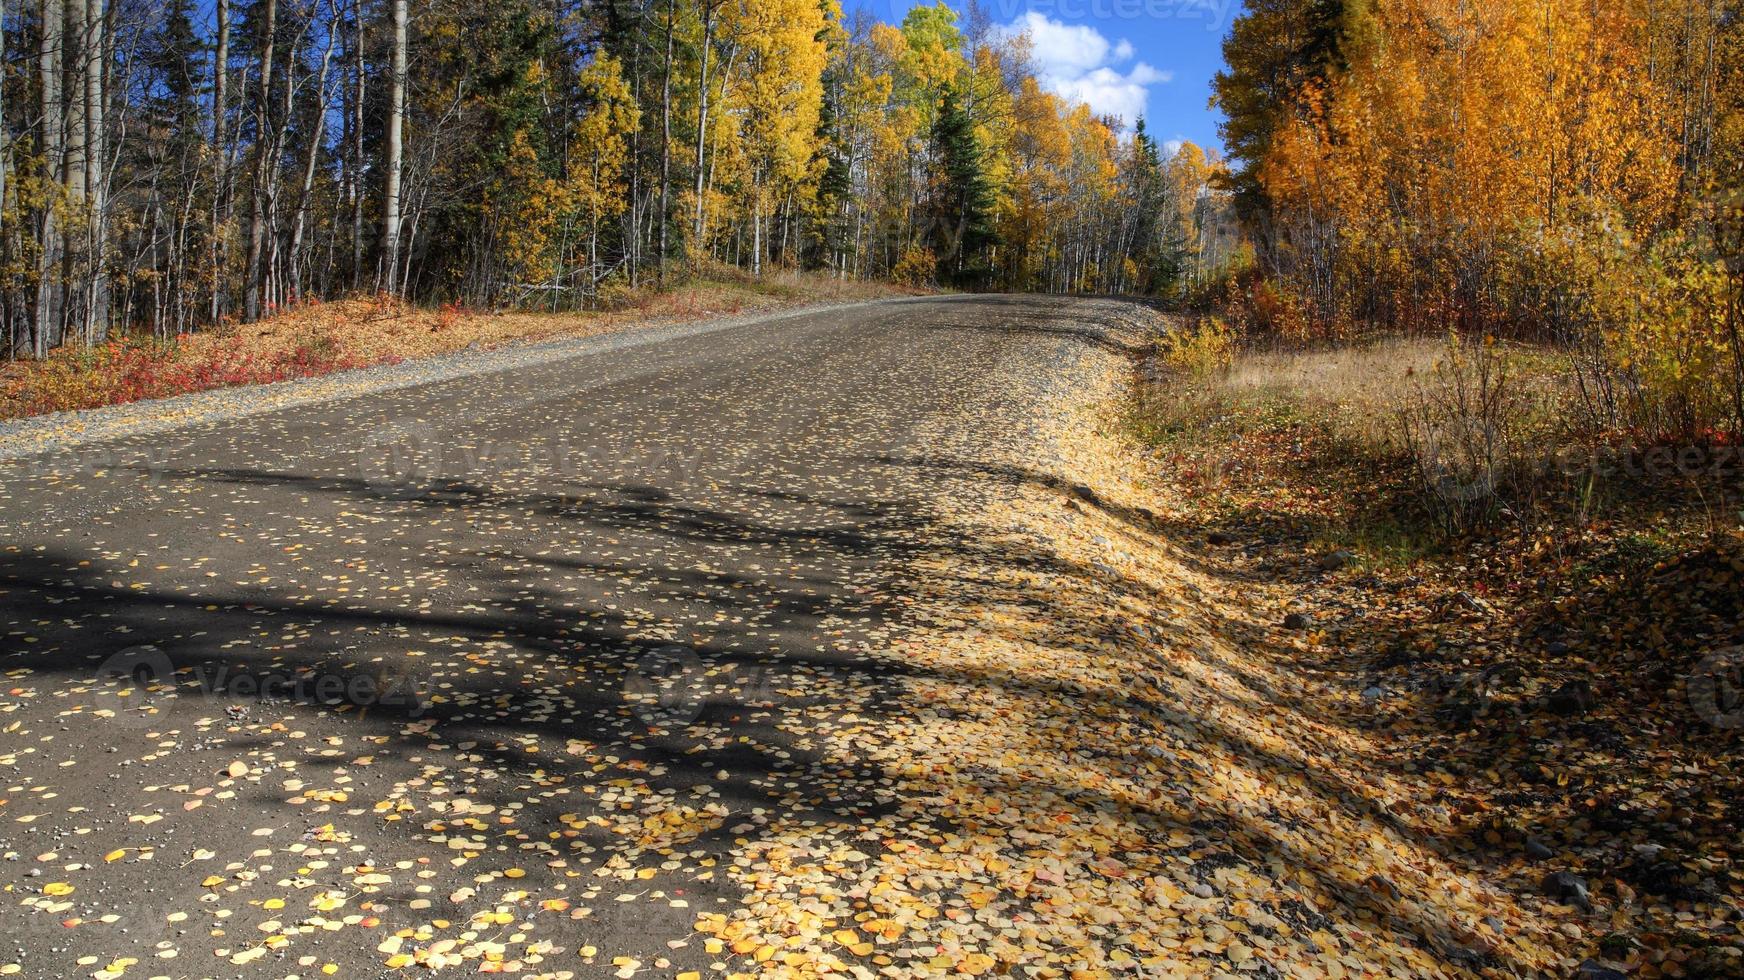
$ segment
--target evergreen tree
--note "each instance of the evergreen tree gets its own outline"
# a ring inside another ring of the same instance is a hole
[[[932,136],[941,171],[934,209],[936,252],[956,283],[967,286],[984,286],[989,275],[988,250],[995,241],[992,217],[994,203],[972,121],[951,90],[946,90]]]
[[[191,0],[172,0],[161,25],[151,36],[150,45],[140,59],[150,75],[146,108],[158,123],[171,129],[179,137],[199,138],[200,132],[200,97],[206,73],[204,48],[195,31],[190,12]]]
[[[1131,150],[1123,161],[1122,183],[1126,197],[1127,213],[1122,217],[1131,224],[1129,253],[1138,271],[1136,281],[1128,287],[1141,292],[1154,292],[1165,277],[1161,265],[1163,258],[1158,240],[1159,212],[1164,190],[1159,146],[1148,133],[1144,119],[1140,117],[1136,122]]]
[[[1213,102],[1226,116],[1218,131],[1231,158],[1242,162],[1229,176],[1238,213],[1247,221],[1254,222],[1265,209],[1265,198],[1257,173],[1279,126],[1294,115],[1304,89],[1325,79],[1340,64],[1339,39],[1348,14],[1357,17],[1367,6],[1359,0],[1248,0],[1245,13],[1233,24],[1223,46],[1225,66],[1213,79]]]
[[[833,66],[825,77],[826,97],[822,100],[816,137],[823,156],[824,168],[817,183],[815,238],[817,264],[830,267],[845,246],[848,230],[846,204],[852,192],[852,179],[848,159],[848,151],[837,121],[836,100],[828,94],[838,91],[840,83]]]

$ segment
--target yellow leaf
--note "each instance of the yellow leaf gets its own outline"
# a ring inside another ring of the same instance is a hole
[[[996,963],[993,957],[982,953],[973,953],[965,956],[957,965],[957,972],[973,975],[979,974],[991,969]]]

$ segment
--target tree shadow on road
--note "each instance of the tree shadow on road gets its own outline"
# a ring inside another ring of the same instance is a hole
[[[4,660],[63,690],[69,710],[106,683],[94,672],[115,651],[149,642],[168,650],[184,678],[217,667],[249,673],[416,670],[433,698],[416,705],[262,704],[232,730],[248,739],[274,714],[373,740],[382,783],[414,807],[413,816],[380,839],[384,857],[421,854],[450,832],[451,798],[405,788],[435,764],[472,799],[547,842],[534,855],[572,861],[584,846],[595,864],[677,861],[654,880],[736,905],[739,884],[724,874],[699,880],[701,862],[801,835],[873,834],[858,846],[889,859],[877,835],[1005,834],[1011,826],[965,806],[963,801],[1000,796],[1011,806],[1089,823],[1113,821],[1134,851],[1186,865],[1220,908],[1244,899],[1234,869],[1274,882],[1262,904],[1299,936],[1322,929],[1380,930],[1455,969],[1511,966],[1505,946],[1437,907],[1429,883],[1333,844],[1333,821],[1426,861],[1439,858],[1433,828],[1402,818],[1356,770],[1317,765],[1316,753],[1349,750],[1286,695],[1288,681],[1228,651],[1271,643],[1264,630],[1149,583],[1065,558],[1043,544],[966,535],[920,501],[900,497],[844,504],[790,488],[733,487],[728,492],[804,506],[810,519],[781,523],[647,487],[573,483],[547,495],[458,480],[383,494],[365,481],[242,470],[183,470],[162,474],[173,482],[254,487],[382,515],[517,515],[548,537],[526,544],[432,532],[430,560],[468,588],[421,609],[315,594],[303,587],[178,589],[137,582],[119,560],[105,564],[50,550],[0,552],[6,629],[37,639]],[[881,733],[916,726],[917,691],[930,693],[942,719],[992,698],[1028,719],[947,767],[916,774],[876,751]],[[868,460],[871,465],[913,469],[919,482],[1043,486],[1112,517],[1136,534],[1169,537],[1168,524],[1048,474],[945,458]],[[691,651],[714,685],[695,717],[647,718],[623,694],[644,655],[667,643]],[[963,606],[993,644],[1037,654],[1036,662],[923,662],[901,655],[902,642],[936,642],[914,612]],[[194,696],[123,728],[116,744],[192,724],[227,707]],[[252,803],[264,811],[329,820],[327,812],[259,783]],[[623,600],[632,593],[691,606],[671,624],[651,624]],[[659,561],[586,552],[583,543],[633,538]],[[1050,759],[1051,785],[997,761],[1004,755]],[[628,908],[602,911],[599,928],[646,929]],[[1245,782],[1297,789],[1254,801],[1229,792]],[[643,822],[718,807],[669,834]],[[646,787],[607,803],[598,789],[616,779]],[[1002,901],[1044,917],[1046,908],[1006,887]],[[516,861],[513,853],[483,856],[468,872]],[[765,672],[751,696],[735,677]],[[723,567],[750,556],[768,572]],[[1273,735],[1281,727],[1303,737],[1294,747]],[[1207,677],[1229,680],[1207,696]]]

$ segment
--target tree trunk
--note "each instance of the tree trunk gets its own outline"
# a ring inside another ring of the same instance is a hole
[[[261,51],[261,76],[255,112],[257,133],[250,191],[249,237],[244,288],[244,317],[250,321],[257,320],[260,314],[261,265],[265,238],[266,176],[269,171],[267,157],[270,143],[266,136],[270,121],[275,47],[277,0],[267,0]]]
[[[363,183],[366,73],[365,69],[363,0],[356,0],[353,9],[353,57],[354,85],[351,110],[352,159],[351,163],[352,251],[351,287],[355,290],[362,287],[365,225],[364,220],[364,192]]]
[[[390,113],[387,126],[383,234],[383,267],[386,273],[381,280],[391,292],[396,289],[396,271],[399,265],[401,188],[403,160],[403,126],[407,64],[407,0],[392,0],[393,51],[390,96]]]
[[[87,72],[86,54],[90,41],[85,0],[66,0],[64,14],[63,76],[66,82],[62,93],[67,119],[65,139],[66,169],[64,182],[69,216],[77,216],[72,238],[73,247],[67,249],[63,261],[63,302],[67,308],[63,315],[63,331],[77,330],[80,339],[88,343],[90,335],[88,293],[91,232],[86,194],[89,138],[84,82]]]
[[[288,296],[285,287],[284,243],[279,232],[281,225],[281,196],[283,189],[281,174],[287,140],[292,122],[294,105],[293,99],[301,84],[296,72],[302,63],[299,49],[309,33],[306,22],[303,30],[292,38],[284,58],[285,67],[277,123],[273,126],[264,185],[266,189],[265,253],[261,264],[265,302],[273,307],[282,305]]]
[[[752,222],[753,226],[752,247],[752,271],[754,276],[760,277],[762,273],[763,240],[762,235],[762,212],[763,194],[760,182],[754,180],[753,191],[753,209]]]
[[[639,267],[642,247],[641,214],[641,193],[642,155],[644,143],[642,114],[638,111],[631,137],[629,155],[630,187],[628,217],[630,226],[625,258],[627,262],[631,291],[639,288]],[[631,61],[632,105],[642,106],[642,11],[638,6]]]
[[[666,45],[662,87],[662,137],[659,200],[659,267],[657,271],[657,285],[664,288],[668,249],[668,238],[671,213],[669,204],[671,139],[671,79],[674,48],[674,27],[676,0],[669,0],[665,39]]]
[[[315,87],[316,101],[313,126],[305,158],[289,253],[288,282],[292,298],[301,298],[302,243],[327,114],[329,73],[339,18],[337,4],[333,2],[330,6],[331,18]]]
[[[64,33],[62,0],[41,0],[40,11],[41,34],[39,52],[39,72],[42,124],[42,155],[46,184],[51,188],[59,186],[64,172],[63,121],[64,109],[61,98],[62,57]],[[39,358],[45,356],[49,348],[59,343],[56,271],[60,261],[60,234],[56,214],[56,195],[51,194],[43,209],[33,336],[34,354]]]
[[[89,290],[85,314],[88,340],[100,342],[107,336],[109,291],[106,271],[108,218],[105,127],[106,57],[105,46],[105,10],[103,0],[73,0],[85,3],[88,26],[88,42],[84,49],[86,139],[86,195],[88,204],[89,250]]]
[[[712,32],[714,7],[710,0],[703,0],[702,11],[703,36],[698,80],[699,98],[697,141],[695,157],[695,202],[692,247],[695,253],[695,263],[699,263],[704,247],[703,233],[705,216],[704,197],[706,188],[705,181],[705,151],[709,111],[708,82],[709,57],[712,44]]]
[[[10,165],[9,129],[6,122],[5,109],[4,86],[0,84],[0,216],[5,212],[7,181]],[[0,0],[0,65],[5,64],[5,0]],[[10,319],[3,325],[7,328],[8,348],[8,355],[12,356]]]
[[[214,115],[214,183],[210,252],[213,269],[213,284],[210,305],[210,318],[215,324],[223,314],[228,253],[226,242],[225,226],[227,222],[230,184],[230,155],[227,130],[229,40],[230,28],[230,0],[216,0],[217,33],[213,67],[214,77],[213,111]]]
[[[83,211],[87,177],[86,153],[88,137],[84,82],[86,71],[85,53],[89,42],[85,0],[64,0],[63,75],[68,82],[63,94],[66,118],[65,149],[65,186],[69,201],[76,211]]]

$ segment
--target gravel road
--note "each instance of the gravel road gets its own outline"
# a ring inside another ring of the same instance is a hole
[[[382,976],[462,964],[530,976],[659,976],[740,969],[781,954],[702,941],[692,924],[746,901],[743,869],[767,827],[874,821],[899,801],[863,760],[827,752],[814,735],[865,725],[895,698],[889,645],[914,628],[895,570],[949,544],[931,538],[941,509],[964,505],[963,476],[913,462],[939,443],[1020,439],[1036,405],[1126,313],[1121,304],[1026,297],[955,297],[891,302],[629,333],[444,359],[265,389],[237,390],[0,428],[0,555],[0,800],[1,972],[29,976]]]

